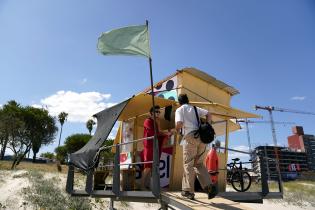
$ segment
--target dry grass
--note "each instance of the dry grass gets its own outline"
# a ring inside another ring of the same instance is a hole
[[[58,172],[56,163],[45,163],[47,164],[40,163],[22,162],[15,168],[18,170],[30,170],[48,172]],[[0,161],[0,170],[9,170],[11,169],[12,161]],[[66,173],[68,172],[68,168],[66,165],[62,165],[62,172],[60,173]]]
[[[315,207],[315,182],[313,181],[296,181],[292,182],[288,182],[284,183],[284,199],[287,203],[299,206],[305,206],[305,202],[306,202],[310,203],[312,207]]]
[[[287,206],[289,205],[298,206],[302,208],[309,206],[315,207],[315,181],[308,181],[297,180],[293,181],[283,182],[284,191],[283,198],[284,199],[271,199],[270,201],[274,202],[275,203],[279,203],[284,205]],[[270,182],[269,185],[268,183],[270,192],[279,192],[278,185],[276,182]]]
[[[305,180],[299,180],[284,182],[283,183],[284,190],[283,199],[269,199],[274,203],[279,203],[285,206],[291,206],[289,205],[303,207],[301,208],[312,206],[310,207],[315,207],[315,180],[313,176],[312,179]],[[268,184],[270,193],[271,192],[279,192],[278,182],[274,181],[269,181]],[[257,183],[253,182],[248,192],[261,192],[261,183]],[[234,191],[231,185],[228,185],[228,190],[230,191]]]
[[[62,190],[58,187],[61,183],[59,177],[53,177],[49,179],[44,179],[44,172],[33,171],[28,172],[28,177],[31,183],[31,186],[23,189],[23,195],[26,200],[31,203],[35,209],[41,209],[64,210],[70,209],[83,210],[91,210],[90,200],[88,198],[84,198],[72,197],[68,195]]]

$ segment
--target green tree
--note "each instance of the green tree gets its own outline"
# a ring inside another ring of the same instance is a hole
[[[70,154],[75,152],[82,148],[91,138],[91,136],[87,134],[74,134],[72,135],[67,137],[65,141],[63,146],[60,146],[55,149],[56,157],[62,164],[66,162],[67,162],[67,158]]]
[[[93,136],[86,134],[74,134],[72,135],[67,137],[65,141],[65,146],[68,153],[69,154],[73,153],[77,151],[83,147],[91,138]]]
[[[31,141],[32,145],[33,157],[33,162],[35,162],[37,153],[38,153],[42,145],[47,145],[53,142],[56,133],[58,129],[56,126],[55,119],[51,116],[49,114],[47,110],[43,109],[36,108],[29,106],[24,109],[24,121],[26,126],[27,132],[27,136]]]
[[[60,161],[61,164],[65,164],[63,163],[67,162],[67,155],[68,155],[67,151],[66,146],[60,146],[56,148],[55,147],[56,158],[59,162]]]
[[[4,112],[1,106],[0,109],[0,144],[1,148],[0,153],[0,160],[3,160],[8,141],[7,132],[5,128],[5,121],[4,123],[5,116]]]
[[[114,156],[114,153],[112,152],[112,148],[108,148],[104,150],[101,153],[101,157],[104,161],[104,163],[108,163],[108,161],[113,160]],[[112,146],[114,141],[113,139],[107,139],[107,141],[106,139],[102,145],[103,146]]]
[[[18,136],[21,129],[24,126],[21,115],[21,106],[16,101],[12,100],[7,102],[0,111],[0,128],[1,148],[0,158],[1,160],[4,158],[5,152],[7,148],[10,141],[10,140],[14,139]]]
[[[59,140],[58,147],[60,146],[61,137],[62,133],[62,129],[65,121],[67,120],[68,115],[69,114],[65,112],[61,112],[58,116],[58,119],[60,123],[61,127]]]
[[[55,154],[50,152],[45,152],[47,153],[43,153],[39,156],[41,157],[50,159],[54,159],[55,158]]]
[[[33,160],[36,160],[36,155],[42,145],[46,145],[52,142],[57,129],[54,118],[50,116],[46,110],[32,107],[24,107],[17,103],[17,102],[13,100],[6,103],[0,111],[0,134],[2,147],[1,150],[1,157],[3,159],[6,148],[8,148],[12,150],[14,154],[14,157],[11,168],[13,168],[20,163],[20,162],[31,149],[33,150]]]
[[[14,168],[23,158],[31,148],[31,142],[27,135],[28,133],[24,119],[25,109],[19,104],[15,100],[11,100],[4,105],[1,112],[0,127],[0,132],[4,138],[2,142],[1,157],[3,158],[5,153],[6,147],[12,150],[14,154],[14,157],[11,168]]]
[[[93,126],[96,124],[94,120],[93,119],[89,119],[86,123],[86,126],[88,130],[90,135],[91,135],[91,131],[93,130]]]

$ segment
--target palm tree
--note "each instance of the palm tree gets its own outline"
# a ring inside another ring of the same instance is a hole
[[[86,126],[88,130],[90,135],[91,135],[91,131],[93,130],[93,126],[96,124],[94,120],[93,119],[89,119],[86,123]]]
[[[59,140],[58,147],[60,146],[60,142],[61,138],[63,125],[66,120],[67,120],[68,115],[69,114],[65,112],[61,112],[58,116],[58,119],[60,123],[61,127]]]

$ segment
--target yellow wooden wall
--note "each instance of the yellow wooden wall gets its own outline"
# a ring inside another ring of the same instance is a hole
[[[199,102],[201,101],[205,101],[204,99],[189,91],[190,90],[197,93],[203,97],[211,101],[225,105],[229,106],[230,104],[231,95],[225,91],[221,89],[220,89],[213,85],[208,83],[207,82],[192,75],[184,71],[178,74],[178,75],[180,83],[179,84],[183,87],[181,90],[182,93],[186,93],[191,101],[195,101]]]

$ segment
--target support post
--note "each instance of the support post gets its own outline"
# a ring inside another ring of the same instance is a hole
[[[248,143],[249,149],[249,153],[253,152],[252,151],[250,139],[250,136],[248,123],[248,119],[246,117],[245,121],[247,136]],[[250,158],[252,158],[251,156]]]
[[[266,165],[265,165],[267,169],[267,174],[268,178],[267,176],[268,180],[270,180],[270,172],[269,163],[269,159],[266,158],[268,158],[266,146],[264,146],[264,153],[266,160]]]
[[[85,191],[89,194],[91,194],[93,190],[93,175],[94,169],[92,169],[87,172],[86,183]]]
[[[159,210],[168,210],[168,204],[167,203],[162,201],[160,204],[161,204],[161,208],[160,206]]]
[[[226,120],[225,136],[225,151],[224,149],[225,156],[225,160],[227,163],[228,153],[228,149],[227,151],[229,139],[229,130],[228,125],[229,127],[228,120]]]
[[[228,158],[228,152],[227,147],[228,149],[229,135],[229,126],[228,128],[229,124],[227,119],[226,121],[225,136],[225,147],[224,145],[225,150],[224,151],[225,163],[224,165],[226,166]],[[224,174],[224,180],[227,180],[227,172],[225,169]],[[226,191],[226,184],[225,182],[224,191]]]
[[[73,190],[74,178],[74,166],[70,164],[68,167],[68,173],[67,178],[66,189],[67,193],[72,194]]]
[[[109,206],[109,210],[116,210],[114,207],[114,202],[113,198],[110,198]]]
[[[269,192],[268,179],[266,172],[267,171],[265,161],[267,162],[268,161],[267,157],[265,157],[259,156],[260,163],[261,179],[262,192],[262,196],[266,196]]]
[[[279,162],[279,158],[277,145],[277,141],[275,129],[273,117],[272,113],[272,109],[268,109],[270,117],[272,133],[274,146],[275,149],[274,149],[276,160],[276,167],[278,175],[278,178],[279,192],[281,192],[282,194],[283,190],[282,179],[281,174]]]
[[[120,148],[118,143],[115,147],[116,149],[114,160],[114,167],[113,182],[113,186],[112,190],[114,194],[118,197],[119,197],[120,191]]]

